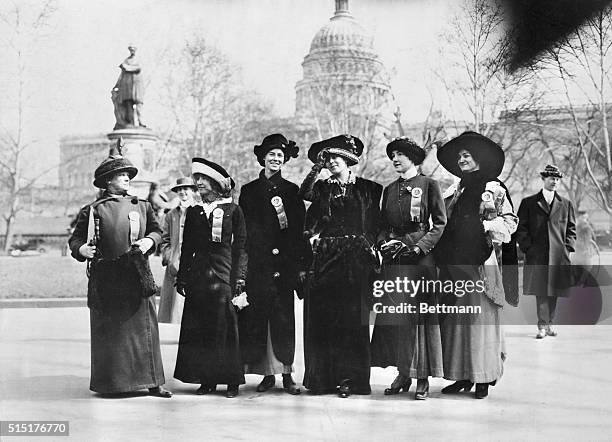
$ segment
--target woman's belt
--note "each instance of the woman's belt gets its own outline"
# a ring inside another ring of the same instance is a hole
[[[402,228],[392,227],[389,230],[390,233],[396,235],[401,236],[421,231],[427,231],[431,228],[428,223],[413,223],[411,226]]]
[[[369,245],[369,241],[365,237],[364,235],[345,235],[341,236],[323,236],[318,238],[314,240],[313,245],[313,249],[316,250],[320,244],[324,243],[336,243],[340,244],[350,242],[357,240],[361,241]]]

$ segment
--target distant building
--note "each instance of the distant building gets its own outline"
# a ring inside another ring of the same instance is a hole
[[[103,133],[98,134],[86,135],[77,135],[65,136],[60,139],[60,153],[59,184],[60,188],[67,189],[89,189],[93,190],[93,172],[103,159],[108,156],[109,148],[109,142],[108,137]]]

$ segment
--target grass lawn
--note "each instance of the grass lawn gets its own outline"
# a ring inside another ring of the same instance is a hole
[[[58,255],[49,254],[34,256],[15,257],[5,256],[0,257],[0,298],[65,298],[86,297],[87,285],[86,268],[85,263],[80,263],[68,256],[63,257]],[[164,269],[161,265],[161,257],[151,257],[150,261],[153,274],[158,285],[162,285]]]

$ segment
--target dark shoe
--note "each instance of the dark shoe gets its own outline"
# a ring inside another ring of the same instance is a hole
[[[488,396],[488,390],[489,384],[487,383],[477,383],[476,385],[475,394],[475,398],[478,399],[482,399]]]
[[[257,387],[256,390],[258,392],[264,392],[268,390],[274,386],[275,384],[275,376],[273,375],[266,375]]]
[[[429,384],[428,379],[418,379],[417,384],[415,395],[415,399],[418,400],[426,400],[428,396]]]
[[[168,390],[167,390],[161,386],[150,388],[149,389],[149,395],[164,398],[171,398],[172,396],[172,392]]]
[[[351,387],[347,384],[342,384],[338,389],[338,396],[342,398],[348,398],[351,394]]]
[[[441,393],[446,394],[454,394],[458,393],[463,390],[464,391],[469,392],[474,384],[468,380],[462,380],[454,383],[441,389]]]
[[[285,392],[292,395],[299,395],[301,392],[300,388],[297,387],[293,379],[292,378],[291,374],[283,374],[283,387]]]
[[[537,335],[536,334],[536,339],[543,339],[547,334],[546,329],[542,328],[543,329],[539,329]]]
[[[227,386],[226,397],[229,398],[233,398],[239,395],[239,385],[233,384]]]
[[[548,326],[546,330],[546,335],[549,336],[553,337],[557,336],[557,332],[549,326]]]
[[[217,391],[216,390],[216,384],[202,384],[196,391],[197,396],[198,395],[203,395]]]
[[[395,395],[399,393],[403,390],[405,393],[409,390],[411,383],[411,378],[405,376],[400,374],[399,373],[392,383],[390,387],[384,390],[384,395]]]

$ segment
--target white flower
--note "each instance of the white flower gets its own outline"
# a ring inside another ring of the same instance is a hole
[[[247,292],[243,292],[239,295],[234,297],[231,302],[235,306],[240,310],[249,305],[247,298]]]

